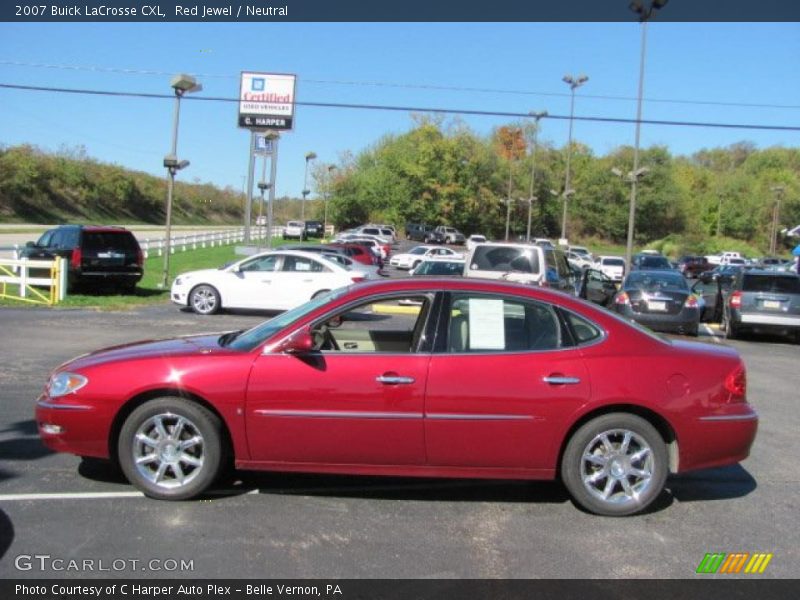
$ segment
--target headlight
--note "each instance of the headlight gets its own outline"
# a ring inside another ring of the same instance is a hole
[[[81,375],[68,372],[60,372],[51,377],[48,387],[48,393],[50,397],[59,397],[70,393],[74,393],[83,387],[88,383],[88,379]]]

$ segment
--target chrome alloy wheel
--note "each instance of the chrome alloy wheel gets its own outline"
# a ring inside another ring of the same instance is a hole
[[[152,416],[142,423],[135,433],[133,439],[133,457],[136,470],[146,480],[158,487],[166,489],[175,489],[189,484],[201,473],[204,462],[205,442],[197,426],[186,417],[167,413]]]
[[[644,438],[636,433],[626,429],[613,429],[597,434],[586,446],[581,457],[581,479],[587,491],[594,497],[603,502],[617,505],[638,504],[641,496],[645,494],[651,486],[654,466],[653,451]]]
[[[197,313],[205,315],[214,313],[218,307],[219,297],[214,289],[206,285],[200,285],[191,292],[191,306]]]

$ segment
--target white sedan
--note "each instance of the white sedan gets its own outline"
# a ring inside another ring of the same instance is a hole
[[[473,248],[478,244],[487,242],[487,238],[485,236],[477,234],[473,234],[468,237],[466,241],[466,246],[467,252]]]
[[[197,313],[206,315],[213,314],[222,308],[273,310],[288,310],[332,289],[343,287],[370,277],[367,273],[350,269],[330,260],[308,253],[297,251],[270,251],[246,258],[223,268],[194,271],[181,274],[174,280],[171,290],[171,300],[176,304],[189,307]]]
[[[430,246],[422,245],[414,248],[407,253],[393,255],[390,261],[390,265],[399,269],[412,269],[426,259],[434,257],[440,257],[463,258],[463,253],[459,253],[449,248],[440,246]]]

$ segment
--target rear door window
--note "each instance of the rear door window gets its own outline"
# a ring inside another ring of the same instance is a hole
[[[88,255],[96,256],[107,253],[136,254],[138,250],[138,245],[133,235],[128,232],[88,232],[84,231],[82,247],[82,251]]]

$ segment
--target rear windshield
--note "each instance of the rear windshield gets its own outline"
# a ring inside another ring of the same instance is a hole
[[[508,272],[514,271],[519,272],[537,274],[541,272],[539,261],[539,253],[533,249],[504,246],[476,246],[471,263],[471,268],[485,271]]]
[[[629,275],[625,286],[646,289],[669,288],[684,290],[688,289],[688,285],[683,275],[676,273],[661,273],[655,274],[636,271]]]
[[[745,291],[756,292],[787,293],[796,294],[800,294],[800,277],[792,276],[776,276],[748,274],[744,276],[742,289]]]
[[[646,269],[649,268],[671,268],[669,261],[664,257],[649,256],[641,257],[640,263],[641,267]]]
[[[140,249],[134,237],[130,232],[126,231],[115,232],[113,231],[106,231],[102,232],[83,232],[82,250],[92,253],[114,250],[121,251],[127,253],[135,253]]]

